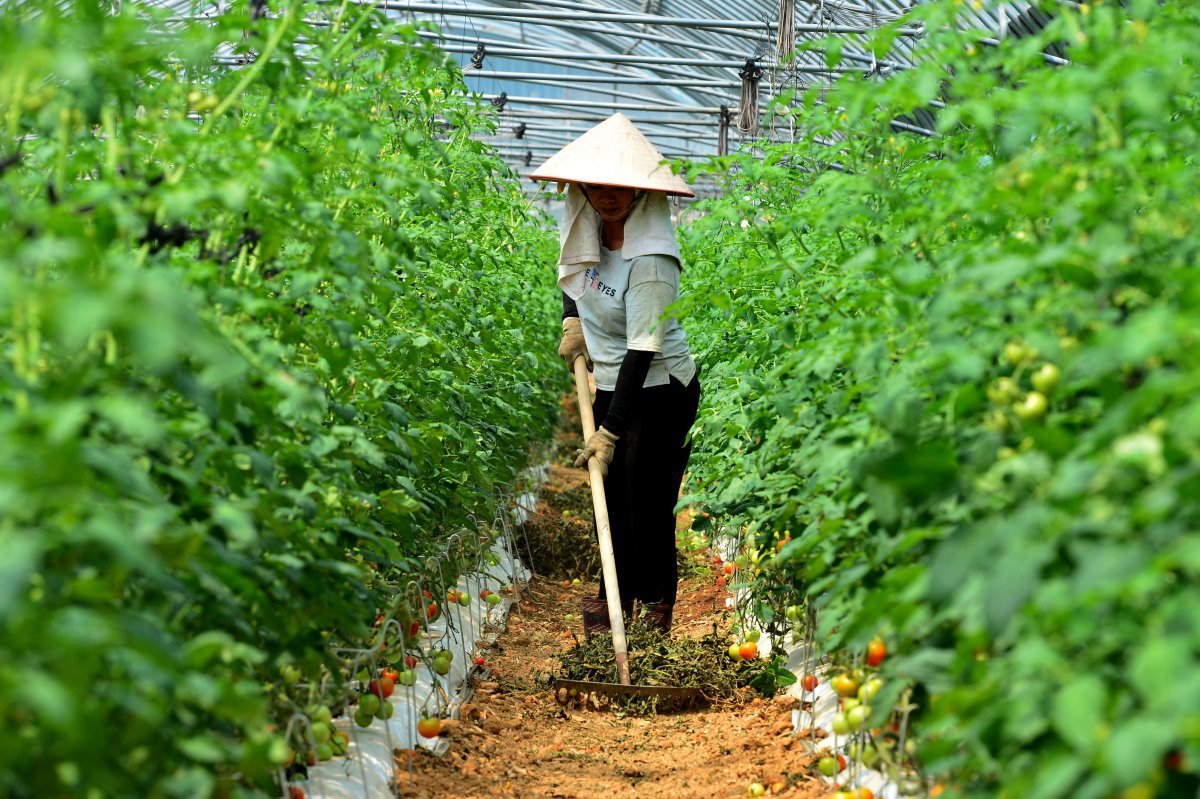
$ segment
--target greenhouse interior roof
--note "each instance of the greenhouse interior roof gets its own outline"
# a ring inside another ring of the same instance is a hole
[[[667,158],[701,158],[724,153],[761,138],[778,139],[792,134],[762,113],[777,94],[833,80],[853,71],[884,80],[921,58],[922,27],[902,24],[889,53],[877,59],[865,43],[875,28],[898,21],[915,6],[931,0],[403,0],[353,0],[379,8],[399,20],[432,22],[437,29],[420,31],[460,62],[468,86],[492,103],[498,117],[497,133],[487,139],[518,172],[525,175],[573,138],[618,110],[631,118]],[[975,0],[966,6],[973,23],[1001,38],[1032,33],[1045,25],[1049,17],[1027,0]],[[845,38],[839,62],[831,68],[819,48],[793,50],[799,45],[833,36]],[[930,135],[935,124],[930,113],[918,112],[911,119],[893,121],[896,129]],[[148,0],[189,15],[195,0]]]

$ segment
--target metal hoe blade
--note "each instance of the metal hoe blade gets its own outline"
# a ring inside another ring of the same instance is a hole
[[[580,701],[582,696],[593,695],[603,697],[630,696],[654,697],[671,700],[673,704],[689,704],[698,697],[697,689],[693,688],[666,686],[625,685],[616,683],[584,681],[555,678],[551,686],[556,700],[560,704],[565,705]]]

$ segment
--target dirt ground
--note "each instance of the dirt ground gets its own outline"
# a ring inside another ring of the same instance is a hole
[[[810,758],[792,732],[792,710],[799,705],[793,697],[759,698],[749,688],[743,702],[651,717],[620,717],[612,712],[561,708],[545,688],[544,677],[558,670],[558,654],[584,637],[578,611],[581,597],[597,592],[597,584],[584,573],[582,585],[564,584],[563,570],[575,564],[559,563],[554,577],[536,576],[525,589],[496,645],[484,651],[488,671],[458,720],[443,723],[451,746],[442,758],[423,751],[398,754],[399,796],[415,799],[489,799],[493,797],[596,799],[747,797],[750,784],[762,783],[768,794],[810,799],[830,793],[811,773]],[[534,523],[566,532],[563,523],[590,542],[590,514],[580,520],[579,509],[590,500],[584,473],[565,465],[570,452],[578,446],[577,419],[567,415],[556,441],[556,463],[549,483],[543,487]],[[717,624],[723,629],[728,626],[724,589],[701,567],[682,580],[672,635],[699,638]]]

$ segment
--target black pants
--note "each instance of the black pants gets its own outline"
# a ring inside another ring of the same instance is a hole
[[[681,482],[692,448],[686,436],[695,420],[700,397],[699,374],[686,387],[673,377],[667,385],[643,388],[636,404],[638,409],[616,446],[605,484],[619,590],[622,601],[659,602],[674,604],[677,594],[678,572],[675,550],[675,507]],[[614,392],[597,390],[593,407],[597,424],[603,422]],[[605,597],[604,584],[601,580],[600,596]]]

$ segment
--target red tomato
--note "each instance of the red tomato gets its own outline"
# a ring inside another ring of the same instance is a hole
[[[382,668],[381,672],[381,677],[391,680],[394,684],[398,680],[399,672],[394,668],[390,666]]]
[[[416,667],[418,663],[418,660],[416,656],[410,654],[405,656],[404,661],[406,668],[412,669]]]
[[[716,578],[717,585],[721,586],[725,585],[726,579],[724,575],[721,575]]]
[[[809,673],[804,676],[802,682],[802,686],[804,690],[810,692],[815,690],[819,683],[818,680],[814,674]]]
[[[751,641],[746,641],[739,646],[739,653],[743,660],[753,660],[757,655],[758,649],[757,644]]]
[[[476,666],[482,666],[486,663],[484,657],[481,655],[476,657],[474,661]]]
[[[733,573],[734,567],[733,563],[725,563],[724,568],[725,574],[730,575]]]
[[[409,638],[415,638],[419,635],[420,627],[419,622],[413,621],[410,626],[409,633]]]
[[[436,717],[426,717],[419,720],[418,725],[418,732],[422,737],[429,738],[437,737],[440,732],[440,719]]]
[[[394,681],[385,677],[381,677],[370,682],[368,688],[369,692],[375,695],[381,699],[385,699],[391,696],[394,691]]]
[[[878,639],[874,639],[868,644],[866,656],[866,661],[867,665],[873,668],[879,666],[884,660],[887,654],[887,650],[884,642]]]
[[[436,602],[431,601],[426,608],[427,619],[431,620],[435,619],[438,614],[438,607]]]
[[[302,788],[298,786],[289,786],[289,799],[305,799],[305,794]]]

